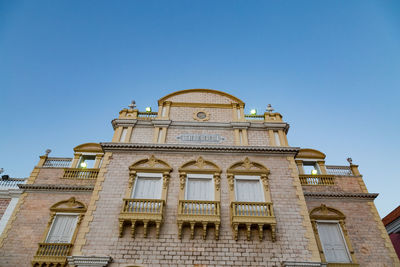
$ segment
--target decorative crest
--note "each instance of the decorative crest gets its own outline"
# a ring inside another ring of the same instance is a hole
[[[200,156],[197,160],[195,165],[199,168],[200,168],[200,169],[204,167],[205,163],[203,158]]]
[[[156,165],[157,161],[154,155],[151,155],[148,162],[149,166],[154,167]]]
[[[267,112],[271,113],[275,110],[273,109],[271,104],[268,104],[266,110]]]
[[[247,156],[243,162],[243,165],[247,170],[251,168],[253,164],[251,163],[248,157]]]
[[[130,105],[128,105],[129,109],[133,109],[136,108],[136,102],[133,100],[132,100]]]

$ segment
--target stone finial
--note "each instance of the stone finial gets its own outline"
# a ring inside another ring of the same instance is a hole
[[[45,151],[45,155],[48,156],[49,154],[50,152],[51,154],[51,149],[46,149]]]
[[[128,105],[129,109],[133,109],[136,108],[136,102],[133,100],[132,100],[130,105]]]
[[[273,109],[271,104],[268,104],[266,110],[267,112],[271,113],[275,110]]]
[[[4,169],[2,168],[0,168],[0,174],[4,172]]]
[[[347,158],[347,162],[348,161],[351,166],[352,164],[352,160],[353,162],[352,158],[348,157],[350,158]]]

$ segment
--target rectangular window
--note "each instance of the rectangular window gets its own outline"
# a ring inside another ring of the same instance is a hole
[[[47,237],[46,239],[46,243],[71,243],[71,240],[75,230],[78,218],[78,214],[56,214]]]
[[[245,202],[262,202],[266,201],[264,199],[262,187],[259,176],[235,176],[235,187],[236,201]]]
[[[210,201],[214,200],[213,176],[210,174],[211,175],[203,174],[188,174],[187,176],[186,193],[186,200],[201,200]]]
[[[308,161],[310,162],[304,161],[303,164],[304,174],[312,174],[316,175],[321,173],[318,164],[314,161]]]
[[[96,157],[96,155],[82,155],[79,162],[78,167],[79,168],[94,168],[95,161]]]
[[[339,224],[335,222],[317,222],[317,226],[320,239],[323,249],[325,256],[327,262],[348,263],[351,262],[342,232]]]
[[[161,197],[162,181],[162,174],[156,173],[138,173],[137,176],[134,188],[132,192],[132,198],[139,199],[160,199]]]
[[[125,142],[125,140],[127,133],[127,128],[123,128],[120,139],[120,142]]]
[[[279,133],[276,131],[274,131],[274,135],[275,143],[276,146],[281,146],[280,138],[279,137]]]

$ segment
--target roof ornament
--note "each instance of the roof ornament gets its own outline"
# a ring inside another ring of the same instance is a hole
[[[347,158],[347,162],[348,161],[351,166],[352,164],[352,160],[353,162],[352,158],[348,157],[350,158]]]
[[[266,110],[268,113],[271,113],[275,110],[273,109],[271,104],[268,104]]]
[[[0,174],[4,172],[4,169],[2,168],[0,168]]]
[[[51,149],[46,149],[45,152],[45,156],[47,156],[51,153]]]
[[[128,105],[129,109],[133,109],[136,108],[136,102],[133,100],[132,100],[130,105]]]

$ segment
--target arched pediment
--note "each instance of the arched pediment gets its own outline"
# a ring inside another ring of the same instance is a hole
[[[210,161],[206,160],[204,160],[201,156],[196,160],[192,160],[183,164],[179,169],[179,172],[192,173],[219,173],[222,171],[221,170],[217,165]]]
[[[82,152],[99,153],[103,153],[103,151],[101,145],[97,143],[85,143],[80,145],[79,145],[74,148],[74,151],[77,152]]]
[[[296,158],[301,158],[318,159],[325,159],[326,155],[323,153],[317,150],[313,149],[301,149],[296,156]]]
[[[85,204],[81,202],[76,200],[75,197],[71,197],[70,199],[58,202],[51,206],[50,210],[53,212],[86,212],[86,208]]]
[[[318,220],[343,220],[345,219],[345,215],[343,213],[336,209],[329,207],[328,207],[324,204],[320,204],[322,205],[311,210],[310,214],[310,218],[313,219]]]
[[[228,168],[227,173],[238,174],[264,174],[268,175],[270,170],[263,165],[259,163],[251,161],[247,156],[244,160],[239,162],[235,163]]]
[[[225,102],[230,103],[235,103],[239,104],[244,105],[244,102],[238,98],[227,93],[221,91],[210,89],[185,89],[187,90],[182,90],[171,93],[163,97],[158,101],[159,105],[166,101],[172,101],[174,102],[175,100],[181,98],[178,96],[186,94],[192,94],[201,93],[212,94],[216,96],[215,99],[219,98],[220,100],[225,99]],[[208,102],[210,101],[208,98]],[[178,102],[180,102],[179,99]]]
[[[153,155],[150,156],[150,157],[146,159],[142,159],[132,164],[129,168],[131,171],[142,172],[169,172],[173,171],[169,164],[162,160],[158,159]]]

